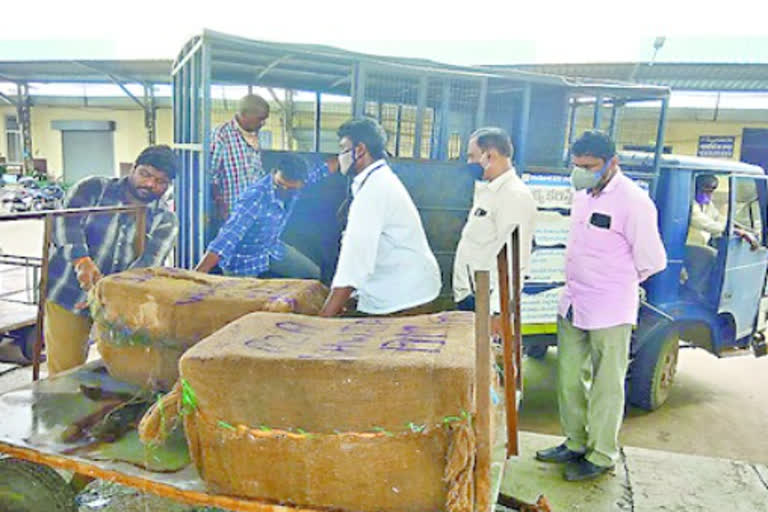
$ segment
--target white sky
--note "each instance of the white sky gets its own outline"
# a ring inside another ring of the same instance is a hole
[[[357,51],[426,58],[457,64],[616,61],[649,60],[655,36],[663,35],[668,38],[658,57],[660,61],[768,62],[768,3],[764,0],[731,0],[724,2],[677,0],[607,1],[603,0],[551,1],[490,0],[470,2],[453,2],[449,0],[323,1],[218,0],[213,2],[148,0],[117,2],[85,0],[53,1],[28,0],[3,2],[0,38],[0,60],[44,58],[174,58],[185,41],[205,28],[256,39],[329,44]]]

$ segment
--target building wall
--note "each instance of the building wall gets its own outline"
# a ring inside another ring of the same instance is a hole
[[[733,160],[740,160],[743,128],[759,128],[768,129],[768,110],[730,110],[717,113],[710,109],[671,109],[669,113],[664,146],[671,146],[673,153],[684,155],[696,156],[700,135],[735,136]],[[624,109],[619,118],[619,127],[616,138],[619,149],[626,144],[654,145],[656,136],[658,109],[636,109]],[[575,136],[592,127],[592,113],[590,109],[585,109],[577,117]],[[607,129],[611,115],[607,112],[603,116],[603,128]]]
[[[46,158],[49,174],[54,177],[61,177],[63,164],[62,133],[51,126],[53,121],[87,120],[114,121],[115,129],[113,133],[115,158],[114,165],[115,175],[119,174],[120,163],[133,162],[140,151],[148,145],[148,138],[144,123],[144,112],[138,109],[128,109],[57,107],[36,106],[31,109],[31,129],[33,153],[34,158]],[[157,109],[157,144],[170,144],[172,132],[171,113],[170,108]],[[0,110],[3,135],[0,144],[0,153],[7,156],[7,142],[5,134],[5,115],[15,115],[15,109],[9,106]]]

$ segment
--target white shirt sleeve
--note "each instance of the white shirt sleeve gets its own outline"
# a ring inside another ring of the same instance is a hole
[[[359,290],[373,273],[375,267],[380,238],[384,227],[385,198],[369,183],[354,199],[350,208],[347,226],[343,236],[337,268],[332,284],[333,288],[351,287]]]
[[[694,202],[692,207],[691,214],[690,228],[699,230],[716,236],[721,235],[724,231],[726,226],[726,222],[715,207],[707,208],[705,212],[698,204]]]

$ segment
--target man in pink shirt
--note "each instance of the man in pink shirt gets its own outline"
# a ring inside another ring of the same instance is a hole
[[[624,383],[629,360],[629,351],[632,326],[636,323],[639,305],[639,284],[666,267],[666,255],[657,226],[657,209],[647,193],[620,171],[613,141],[601,131],[593,130],[584,133],[572,146],[572,184],[576,190],[573,200],[566,263],[566,284],[560,300],[558,322],[558,398],[561,425],[567,438],[562,445],[537,452],[537,459],[548,462],[566,462],[565,480],[582,480],[598,476],[612,469],[619,455],[618,436],[624,412]]]

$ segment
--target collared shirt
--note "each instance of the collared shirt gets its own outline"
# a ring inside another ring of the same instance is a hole
[[[211,163],[212,179],[216,192],[225,206],[227,215],[232,211],[239,196],[253,183],[265,175],[262,163],[260,150],[255,148],[245,140],[237,120],[234,118],[215,129],[212,136],[212,159]]]
[[[726,227],[726,219],[712,202],[703,206],[694,200],[691,209],[691,217],[688,235],[686,244],[690,245],[707,246],[711,237],[722,235]]]
[[[73,261],[87,256],[91,257],[103,275],[115,273],[128,269],[162,265],[174,244],[178,229],[178,222],[175,214],[167,210],[165,202],[155,201],[147,205],[145,250],[140,256],[135,253],[134,241],[136,236],[136,215],[132,213],[87,215],[82,216],[60,217],[55,221],[52,241],[53,245],[49,261],[47,298],[65,308],[86,315],[87,311],[77,310],[75,306],[86,300],[86,292],[81,289],[76,276]],[[127,206],[132,204],[127,199],[128,178],[89,177],[79,182],[69,190],[64,202],[64,208]]]
[[[441,288],[440,269],[427,241],[419,214],[405,187],[383,159],[373,163],[354,178],[351,189],[353,197],[350,207],[347,226],[343,236],[338,264],[332,288],[353,287],[358,291],[358,310],[371,314],[386,314],[428,303],[437,297]]]
[[[475,270],[491,270],[491,307],[494,312],[500,311],[496,257],[503,245],[510,241],[510,235],[514,226],[519,226],[521,271],[524,276],[529,266],[537,208],[533,196],[528,188],[517,175],[513,167],[491,181],[479,181],[475,183],[474,200],[458,244],[453,269],[453,290],[455,302],[459,302],[474,292],[473,279]],[[510,271],[512,262],[510,257]]]
[[[574,193],[571,214],[571,223],[566,258],[566,282],[559,304],[559,314],[565,317],[571,307],[573,325],[579,329],[591,330],[636,323],[639,303],[638,284],[666,267],[666,254],[657,226],[657,209],[647,193],[618,169],[612,179],[596,197],[584,190]]]
[[[218,255],[221,268],[231,274],[245,276],[257,276],[269,269],[270,258],[281,260],[285,255],[284,246],[280,238],[301,191],[296,192],[285,202],[278,197],[271,172],[263,177],[251,186],[242,194],[230,216],[215,238],[209,245],[208,250]],[[308,173],[305,186],[316,182],[328,175],[328,167],[324,165],[315,168]]]

